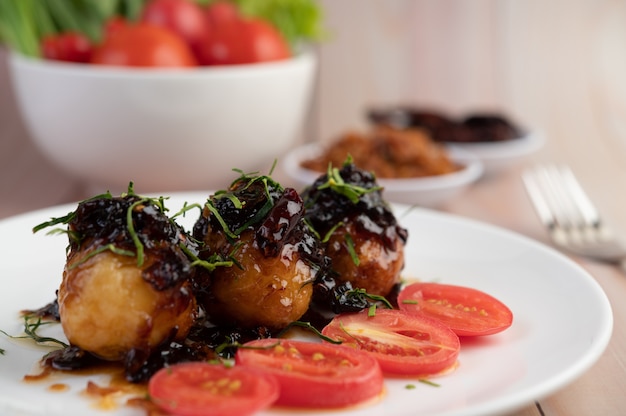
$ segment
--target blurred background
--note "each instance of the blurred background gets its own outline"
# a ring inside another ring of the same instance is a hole
[[[397,0],[375,1],[351,0],[321,0],[329,37],[317,47],[319,62],[313,100],[301,141],[330,141],[346,130],[366,126],[365,111],[373,105],[404,104],[431,106],[458,115],[479,109],[502,111],[523,126],[543,131],[547,140],[543,149],[532,160],[566,162],[584,177],[584,184],[600,206],[611,200],[614,211],[607,214],[617,218],[626,207],[626,196],[616,191],[626,180],[626,3],[618,0],[523,1],[505,0]],[[38,153],[21,119],[9,81],[5,50],[0,50],[0,216],[81,198],[78,180],[59,170]],[[599,169],[607,174],[596,174]]]

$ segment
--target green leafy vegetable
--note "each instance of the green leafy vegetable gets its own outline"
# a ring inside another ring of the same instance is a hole
[[[297,47],[299,43],[304,40],[311,41],[318,41],[323,39],[325,35],[322,28],[321,22],[323,19],[322,9],[315,0],[235,0],[244,14],[252,16],[260,17],[273,23],[291,45]]]
[[[43,37],[69,31],[82,33],[94,42],[98,42],[102,39],[105,21],[114,16],[119,16],[132,20],[136,20],[145,0],[0,0],[0,40],[11,48],[27,56],[40,57],[41,53],[40,43]]]
[[[102,40],[106,21],[115,16],[121,17],[131,21],[137,21],[147,0],[0,0],[0,42],[27,56],[41,57],[40,43],[44,36],[70,31],[82,33],[96,44]],[[297,47],[304,42],[313,42],[321,40],[324,36],[322,28],[322,9],[315,0],[233,0],[246,15],[263,18],[275,25],[292,47]],[[191,0],[205,5],[215,0]]]

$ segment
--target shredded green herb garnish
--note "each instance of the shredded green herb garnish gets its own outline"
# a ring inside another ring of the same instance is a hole
[[[362,196],[369,193],[377,191],[382,189],[382,187],[378,186],[370,188],[365,188],[357,185],[346,183],[341,176],[339,168],[333,168],[331,163],[329,164],[327,172],[327,181],[323,184],[318,186],[318,190],[329,189],[348,198],[352,203],[357,204]]]
[[[48,221],[42,223],[32,228],[32,233],[36,233],[46,228],[57,225],[62,224],[67,224],[75,217],[75,212],[71,212],[65,216],[56,218],[52,218]],[[56,230],[48,232],[51,233]]]
[[[418,379],[418,382],[424,384],[434,387],[439,387],[441,386],[437,383],[435,383],[427,379]],[[412,384],[409,384],[405,385],[405,389],[410,390],[416,389],[417,387],[416,385],[411,383]]]
[[[185,201],[182,208],[176,213],[172,215],[171,220],[173,220],[178,217],[180,216],[185,217],[185,216],[187,212],[197,208],[201,211],[202,211],[202,205],[196,203],[192,204],[189,204]]]
[[[365,342],[356,336],[355,336],[348,331],[345,327],[342,321],[339,323],[341,331],[343,332],[356,343],[360,345],[366,344],[365,343]]]
[[[321,242],[324,243],[328,242],[333,233],[340,227],[344,225],[344,222],[341,221],[331,227],[331,228],[325,235]]]
[[[393,309],[393,305],[383,296],[370,294],[364,289],[358,288],[346,292],[347,295],[357,296],[360,295],[365,297],[371,300],[383,303],[385,307],[389,309]]]
[[[225,342],[217,346],[214,351],[218,356],[222,353],[228,348],[238,348],[242,346],[242,344],[235,342],[230,341],[230,337],[229,339]]]
[[[57,324],[57,321],[43,321],[41,317],[35,317],[26,315],[24,318],[24,331],[28,338],[32,339],[38,343],[50,343],[57,344],[64,348],[68,346],[68,344],[54,338],[41,336],[37,333],[41,326],[53,324]]]
[[[268,174],[268,176],[270,176],[271,177],[277,165],[278,161],[277,159],[274,159],[273,163]]]
[[[225,196],[227,198],[231,201],[236,209],[240,209],[243,208],[244,204],[242,201],[233,194],[231,193],[226,193]]]
[[[231,267],[235,263],[231,260],[226,260],[222,258],[216,254],[212,255],[209,259],[203,260],[197,257],[186,245],[181,242],[179,246],[184,253],[192,260],[191,265],[192,267],[199,266],[204,268],[210,272],[214,271],[218,267]]]
[[[207,201],[206,207],[216,218],[219,223],[222,227],[223,230],[229,238],[236,239],[237,235],[232,232],[223,218],[217,209],[210,200],[208,203]]]
[[[374,317],[376,314],[376,304],[371,304],[368,310],[368,317]]]
[[[420,303],[416,300],[411,299],[407,299],[402,301],[403,304],[412,304],[416,305]]]
[[[281,337],[286,332],[293,327],[298,327],[306,329],[314,333],[316,336],[325,341],[334,344],[341,344],[343,341],[333,339],[324,335],[316,328],[309,322],[297,321],[293,321],[285,328],[279,333],[278,337]]]
[[[127,228],[131,238],[136,248],[137,266],[140,267],[143,265],[144,257],[144,246],[135,230],[132,215],[133,211],[136,207],[145,203],[147,201],[144,199],[140,199],[142,200],[137,201],[130,206],[127,211]]]
[[[434,387],[440,387],[440,384],[433,382],[427,379],[419,379],[418,381],[423,384],[425,384]]]
[[[53,226],[63,224],[69,224],[74,218],[77,212],[73,211],[62,217],[54,217],[47,221],[40,224],[32,228],[33,233],[39,232],[43,229]],[[82,201],[85,202],[97,199],[110,199],[114,196],[109,192],[106,192],[89,198]],[[55,229],[47,233],[50,234],[62,232],[65,233],[67,230]],[[129,189],[132,190],[132,185],[129,185]]]
[[[206,207],[216,218],[226,235],[233,240],[237,239],[243,231],[258,223],[264,219],[274,206],[274,202],[271,195],[270,187],[280,192],[285,189],[269,176],[257,176],[257,173],[245,173],[238,169],[233,169],[233,171],[240,173],[240,177],[231,183],[231,189],[235,184],[239,184],[236,192],[241,192],[246,190],[254,184],[258,182],[262,183],[266,201],[260,209],[256,213],[237,229],[231,230],[215,205],[214,200],[226,198],[231,201],[236,209],[242,209],[245,205],[245,201],[241,201],[234,192],[223,190],[217,192],[213,195],[213,199],[209,199],[206,203]],[[241,183],[246,183],[241,187]]]
[[[268,350],[280,345],[280,340],[270,345],[266,346],[258,346],[248,345],[242,344],[238,342],[232,342],[228,336],[227,341],[217,346],[214,351],[218,356],[222,353],[228,348],[237,348],[257,350]]]
[[[132,241],[136,249],[136,253],[127,250],[121,249],[111,244],[102,247],[92,252],[72,267],[84,262],[93,256],[104,251],[110,251],[116,254],[127,256],[135,256],[137,259],[137,266],[142,267],[144,260],[144,246],[139,236],[134,227],[133,218],[133,211],[139,206],[145,204],[154,204],[161,213],[165,213],[168,211],[165,205],[166,197],[161,196],[157,198],[141,197],[129,207],[126,213],[126,226]],[[61,224],[67,225],[76,217],[76,210],[62,217],[53,218],[34,227],[33,232],[35,233],[45,228]],[[81,236],[67,229],[56,228],[47,233],[52,234],[66,233],[72,241],[80,242]],[[99,199],[111,199],[114,197],[109,191],[83,200],[79,204]],[[188,205],[185,203],[183,207],[176,215],[183,215],[188,211],[194,208],[201,208],[201,206],[196,204]],[[140,197],[135,193],[133,182],[130,182],[126,192],[121,195],[122,197],[131,196]],[[173,221],[172,217],[169,221]]]
[[[235,229],[235,234],[238,236],[245,230],[251,226],[258,223],[263,219],[264,219],[274,206],[274,202],[268,193],[266,203],[257,211],[255,215],[242,225],[236,230]]]
[[[69,345],[55,338],[42,336],[38,334],[38,330],[43,326],[53,324],[58,324],[58,321],[45,321],[40,317],[28,315],[24,315],[24,336],[17,336],[11,335],[2,330],[0,332],[1,333],[10,338],[17,339],[30,339],[39,344],[55,344],[64,348]],[[2,354],[4,354],[4,350],[2,350]]]
[[[321,236],[317,230],[313,226],[308,218],[304,218],[303,220],[307,226],[309,230],[313,233],[318,240],[323,243],[327,243],[335,231],[340,227],[344,225],[344,222],[341,221],[332,226],[331,229],[327,231],[323,238]]]
[[[359,266],[360,262],[360,260],[355,250],[355,247],[354,242],[350,234],[347,232],[344,236],[345,241],[347,250],[353,261],[356,266]]]
[[[106,245],[98,247],[98,248],[92,251],[81,259],[81,260],[76,262],[71,265],[68,269],[69,270],[73,269],[81,264],[85,263],[88,260],[96,255],[101,253],[105,251],[110,251],[116,254],[130,257],[134,257],[135,253],[131,251],[118,248],[113,244],[111,243]]]

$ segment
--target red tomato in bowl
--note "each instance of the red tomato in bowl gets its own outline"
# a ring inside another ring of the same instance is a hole
[[[286,59],[290,57],[290,50],[288,45],[276,28],[267,22],[259,19],[247,19],[245,22],[245,34],[248,38],[247,59],[251,62],[266,62]]]
[[[52,35],[44,37],[41,45],[42,51],[42,55],[45,59],[81,63],[88,63],[91,57],[93,47],[91,42],[85,35],[75,32],[66,32],[56,35]]]
[[[218,1],[209,5],[206,10],[206,16],[208,24],[208,34],[201,43],[197,51],[199,63],[203,65],[230,65],[263,62],[286,59],[291,56],[289,46],[279,31],[269,23],[263,20],[254,18],[245,18],[240,15],[234,4],[222,1]]]
[[[198,60],[201,65],[224,65],[245,63],[245,36],[243,36],[244,26],[235,5],[229,2],[218,1],[209,5],[206,9],[206,19],[208,26],[208,34],[200,43],[197,50],[197,54]]]
[[[234,367],[230,368],[217,364],[211,364],[204,362],[189,362],[175,365],[161,369],[149,380],[148,390],[152,401],[163,410],[179,416],[213,416],[250,415],[269,406],[279,397],[279,384],[269,375],[245,368]]]
[[[513,318],[513,314],[509,308],[497,299],[481,291],[471,288],[452,285],[433,283],[414,283],[404,288],[398,295],[398,307],[408,313],[424,315],[438,320],[448,326],[459,336],[475,336],[496,334],[511,326]]]
[[[227,24],[232,21],[240,19],[239,11],[237,7],[233,2],[226,0],[218,0],[211,3],[206,9],[205,14],[209,24],[213,26],[218,25]]]
[[[208,24],[203,10],[196,2],[188,0],[150,0],[145,6],[140,17],[140,21],[165,28],[179,35],[190,47],[194,52],[198,46],[208,34]]]
[[[189,67],[196,66],[197,62],[189,47],[180,37],[166,29],[145,23],[133,24],[129,23],[125,25],[121,24],[108,32],[102,44],[95,48],[90,63],[106,65],[144,67]]]
[[[104,36],[107,37],[109,36],[120,28],[122,28],[132,23],[128,21],[124,18],[120,16],[113,16],[104,22]]]
[[[453,367],[456,362],[460,349],[459,338],[448,327],[433,319],[423,316],[411,315],[399,310],[380,309],[371,317],[368,310],[352,314],[341,314],[334,318],[322,331],[325,336],[343,341],[343,345],[347,345],[367,352],[375,357],[384,373],[392,375],[415,376],[423,376],[434,375]]]
[[[280,385],[280,396],[274,404],[286,406],[314,408],[334,408],[352,405],[374,398],[382,392],[384,379],[380,368],[375,359],[367,354],[348,348],[331,344],[279,339],[264,339],[246,343],[243,348],[239,348],[235,357],[236,365],[245,368],[255,368],[274,376]]]

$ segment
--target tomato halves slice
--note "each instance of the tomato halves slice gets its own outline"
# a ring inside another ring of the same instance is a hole
[[[178,364],[161,369],[150,379],[148,388],[151,400],[162,409],[175,415],[186,416],[222,415],[226,416],[237,415],[249,415],[269,406],[279,397],[279,386],[275,379],[264,373],[244,368],[233,367],[229,368],[222,365],[202,362],[194,362]]]
[[[376,360],[364,353],[346,347],[329,344],[279,339],[264,339],[246,343],[244,347],[238,349],[235,359],[237,366],[258,368],[274,376],[280,384],[280,396],[275,404],[286,406],[314,408],[331,408],[342,407],[362,402],[380,395],[383,389],[384,378]]]
[[[353,314],[343,314],[336,317],[321,331],[325,336],[343,341],[343,344],[366,351],[376,358],[384,373],[399,375],[424,376],[437,374],[453,366],[456,362],[460,348],[460,343],[458,337],[449,328],[437,321],[427,317],[411,315],[399,310],[380,309],[371,317],[368,310]]]
[[[466,287],[434,283],[414,283],[404,288],[398,295],[398,305],[400,309],[412,314],[422,314],[436,319],[448,326],[459,336],[469,336],[488,335],[500,332],[512,325],[513,315],[510,309],[497,299],[481,291]]]

